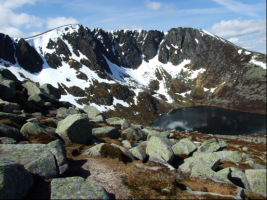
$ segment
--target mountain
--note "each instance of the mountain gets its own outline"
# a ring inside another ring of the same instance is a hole
[[[226,40],[201,29],[175,27],[166,32],[154,30],[127,30],[105,31],[99,28],[89,29],[79,24],[73,24],[60,27],[29,38],[11,38],[7,35],[0,33],[0,68],[7,68],[21,81],[31,80],[39,85],[48,83],[60,89],[62,94],[61,100],[69,102],[81,108],[89,104],[95,106],[107,117],[115,116],[128,119],[135,123],[146,125],[156,120],[159,115],[168,113],[171,109],[201,105],[216,106],[245,112],[266,114],[266,54],[250,51],[237,46]]]

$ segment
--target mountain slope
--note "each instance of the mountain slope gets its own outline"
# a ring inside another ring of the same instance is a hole
[[[79,107],[89,104],[95,106],[109,117],[116,116],[129,119],[133,122],[147,124],[155,120],[161,114],[168,113],[171,109],[199,105],[208,105],[228,108],[248,112],[266,114],[266,55],[241,48],[234,45],[228,41],[205,31],[191,28],[174,28],[165,33],[160,31],[128,30],[104,31],[100,28],[94,29],[84,28],[81,24],[63,26],[33,37],[24,39],[13,39],[0,33],[0,67],[8,67],[21,81],[29,79],[40,84],[49,83],[62,89],[62,100],[66,100]]]

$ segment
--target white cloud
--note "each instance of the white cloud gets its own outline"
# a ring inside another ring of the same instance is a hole
[[[266,19],[262,20],[261,19],[253,20],[242,20],[242,18],[227,21],[223,20],[219,23],[214,24],[210,29],[206,29],[210,32],[223,38],[227,39],[234,44],[243,48],[254,51],[264,53],[266,54]]]
[[[25,37],[25,34],[17,28],[11,27],[0,27],[0,32],[8,35],[11,37],[20,38]]]
[[[233,37],[248,35],[266,31],[266,19],[262,20],[261,19],[253,20],[242,20],[242,18],[240,18],[236,19],[227,21],[223,20],[219,23],[214,24],[208,31],[214,34],[227,39],[230,38],[235,38]]]
[[[145,0],[145,3],[148,8],[157,11],[155,10],[159,10],[161,7],[161,3],[160,2],[156,2],[147,0]]]
[[[224,6],[225,7],[229,10],[234,12],[244,14],[250,16],[254,16],[252,17],[258,16],[257,11],[259,10],[266,9],[266,5],[257,4],[259,5],[251,4],[247,4],[241,3],[237,1],[231,0],[212,0],[215,2],[219,4]]]
[[[77,20],[71,17],[68,18],[64,17],[59,17],[55,18],[48,18],[47,24],[47,28],[50,29],[52,29],[63,25],[72,24],[77,24],[78,22]]]
[[[0,27],[4,27],[13,26],[17,27],[20,26],[24,26],[25,28],[36,27],[42,27],[42,20],[39,18],[35,16],[24,13],[17,14],[12,11],[12,9],[20,7],[25,4],[34,4],[35,1],[33,0],[5,0],[7,1],[0,0]]]

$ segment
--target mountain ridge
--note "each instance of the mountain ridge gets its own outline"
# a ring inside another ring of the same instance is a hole
[[[237,46],[226,40],[202,30],[180,27],[171,29],[166,33],[154,30],[148,31],[144,30],[136,31],[127,30],[105,31],[99,28],[92,30],[78,24],[63,26],[29,38],[14,40],[0,33],[0,56],[1,60],[0,67],[8,67],[21,81],[29,79],[42,85],[47,81],[62,90],[62,100],[67,100],[78,107],[82,107],[88,103],[95,106],[109,117],[116,116],[129,119],[136,123],[144,122],[149,123],[156,120],[159,115],[167,113],[172,109],[200,105],[205,105],[222,107],[247,112],[266,114],[266,55],[256,52],[249,51]],[[27,61],[18,61],[19,53],[27,49],[26,54],[34,49],[43,62],[36,57],[29,55]],[[14,45],[14,62],[7,62],[12,53],[9,47]]]

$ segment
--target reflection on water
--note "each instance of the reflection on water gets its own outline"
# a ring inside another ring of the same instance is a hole
[[[210,134],[225,135],[236,135],[258,133],[266,133],[266,115],[259,114],[255,114],[247,113],[220,108],[207,106],[196,106],[198,107],[183,108],[174,110],[167,114],[159,117],[156,122],[152,123],[151,126],[156,127],[163,129],[174,129],[179,130],[198,131],[204,133]]]

